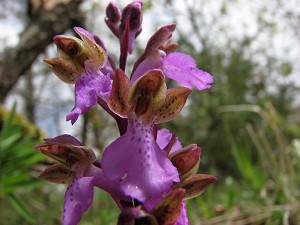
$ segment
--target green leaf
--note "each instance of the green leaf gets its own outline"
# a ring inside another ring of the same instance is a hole
[[[9,201],[19,214],[30,223],[33,224],[35,223],[35,221],[34,217],[26,208],[25,204],[19,200],[12,194],[11,193],[8,197]]]

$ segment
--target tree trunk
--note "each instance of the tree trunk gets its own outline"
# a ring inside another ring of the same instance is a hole
[[[24,30],[21,34],[19,43],[15,47],[6,49],[0,56],[0,103],[3,103],[9,92],[17,82],[18,78],[26,73],[36,59],[52,41],[53,36],[64,33],[66,30],[75,26],[82,26],[84,21],[82,13],[80,13],[79,6],[83,0],[72,0],[67,4],[60,3],[54,6],[51,10],[43,8],[43,6],[39,7],[39,9],[30,19]]]

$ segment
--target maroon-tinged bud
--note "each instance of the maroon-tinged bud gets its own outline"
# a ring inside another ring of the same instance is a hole
[[[142,7],[143,3],[139,1],[135,1],[125,7],[122,13],[121,21],[119,29],[119,35],[121,46],[121,52],[122,58],[120,55],[120,62],[126,60],[124,59],[123,59],[127,53],[127,51],[130,55],[133,51],[135,46],[134,43],[135,38],[138,36],[142,29],[142,18],[143,20],[142,11]],[[124,70],[124,66],[120,64],[120,68]],[[121,63],[124,64],[124,62]]]
[[[167,43],[172,36],[172,35],[176,28],[176,26],[175,24],[171,24],[162,27],[153,34],[149,40],[146,47],[145,52],[148,53],[158,49],[167,44]]]
[[[130,19],[129,23],[130,31],[135,30],[135,34],[136,33],[140,30],[142,22],[143,17],[142,14],[142,7],[143,3],[139,1],[136,1],[126,6],[123,10],[121,20],[120,28],[121,34],[125,29],[126,23],[128,19]]]
[[[193,175],[197,172],[200,162],[200,158],[201,150],[196,144],[192,144],[188,146],[172,153],[169,157],[173,164],[177,169],[180,175],[180,180],[185,180]]]
[[[106,19],[110,21],[114,24],[116,24],[120,22],[121,16],[121,11],[118,6],[117,6],[115,2],[110,2],[106,9]]]
[[[204,174],[198,174],[194,175],[190,178],[180,183],[178,186],[186,191],[185,194],[184,199],[188,199],[196,197],[202,194],[207,187],[217,181],[217,179],[215,176]]]

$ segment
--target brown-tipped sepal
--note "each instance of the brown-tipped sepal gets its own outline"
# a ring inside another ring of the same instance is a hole
[[[84,29],[79,27],[75,27],[74,29],[76,33],[80,36],[84,43],[84,46],[86,46],[88,54],[88,60],[84,63],[90,66],[97,68],[105,65],[108,59],[107,53],[105,51],[101,46],[96,43],[95,39],[95,35],[89,32]]]
[[[40,174],[38,178],[54,183],[66,184],[70,183],[73,178],[73,174],[70,168],[69,168],[62,164],[58,163],[52,165],[47,168]]]
[[[45,59],[44,61],[50,68],[58,78],[62,80],[64,82],[70,84],[75,84],[78,77],[83,71],[84,73],[84,68],[78,64],[73,61],[72,59],[68,58],[63,58],[57,57],[55,58],[49,59]]]
[[[154,115],[155,113],[155,121],[157,124],[167,122],[175,118],[180,112],[185,104],[186,101],[189,95],[192,91],[188,88],[184,87],[177,87],[169,89],[168,88],[166,98],[163,104],[159,108],[155,110]]]
[[[183,181],[187,179],[196,173],[198,169],[200,162],[200,158],[201,150],[196,144],[192,144],[188,146],[172,153],[169,157],[172,163],[177,169],[179,173],[180,177],[180,180]]]
[[[115,73],[115,77],[113,82],[112,89],[108,103],[108,105],[110,109],[121,117],[125,118],[127,116],[129,108],[128,99],[130,88],[130,83],[129,79],[126,75],[121,69],[117,69]]]
[[[167,55],[171,53],[176,51],[179,45],[176,43],[168,43],[164,45],[159,48],[160,49],[164,51]]]
[[[136,113],[137,117],[145,121],[151,120],[154,116],[154,111],[161,106],[165,100],[167,89],[165,82],[165,78],[163,74],[160,70],[152,70],[147,73],[135,81],[129,95],[129,100],[132,110]]]
[[[179,216],[181,211],[182,205],[182,201],[185,195],[185,190],[180,188],[174,190],[165,197],[162,201],[157,204],[151,212],[152,216],[153,214],[157,220],[159,225],[170,225],[175,223]]]
[[[194,175],[190,178],[184,181],[179,184],[179,187],[185,189],[186,192],[185,193],[184,199],[188,199],[196,197],[202,194],[207,187],[217,181],[217,179],[215,176],[204,174],[198,174]]]
[[[62,59],[63,58],[68,58],[76,63],[80,64],[83,68],[86,60],[92,57],[90,53],[89,54],[89,50],[83,41],[77,38],[69,36],[61,35],[56,35],[53,39],[55,44],[56,44],[58,52]]]
[[[70,168],[76,163],[80,161],[88,164],[92,163],[96,161],[96,156],[93,150],[82,145],[78,140],[73,137],[69,135],[61,135],[54,138],[44,139],[45,142],[41,144],[36,146],[35,149],[41,152],[51,158],[52,158]]]

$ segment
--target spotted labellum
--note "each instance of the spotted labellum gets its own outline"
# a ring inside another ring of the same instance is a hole
[[[175,134],[166,129],[159,129],[160,124],[168,122],[176,118],[180,113],[193,89],[201,91],[210,88],[213,82],[213,77],[208,73],[197,68],[196,61],[189,55],[176,51],[178,44],[170,41],[176,28],[175,24],[166,25],[160,28],[149,38],[144,51],[138,58],[131,69],[126,68],[128,55],[133,53],[135,49],[135,39],[141,34],[143,17],[141,1],[134,1],[121,10],[116,3],[112,2],[107,6],[105,22],[111,31],[118,39],[120,46],[119,60],[114,60],[101,39],[83,28],[75,27],[74,31],[79,37],[60,35],[54,36],[54,42],[57,47],[58,57],[43,60],[59,79],[68,84],[75,84],[75,106],[65,118],[73,124],[94,105],[102,107],[108,114],[114,118],[119,130],[120,136],[111,142],[103,151],[101,158],[97,157],[94,150],[81,144],[77,139],[67,134],[45,139],[43,143],[34,148],[52,159],[56,162],[47,168],[40,174],[39,178],[55,183],[67,184],[62,221],[62,225],[74,225],[79,224],[83,214],[88,210],[92,203],[94,188],[99,188],[109,193],[114,201],[120,209],[120,214],[116,224],[121,225],[185,225],[189,224],[187,213],[186,200],[201,195],[208,186],[217,181],[215,176],[204,174],[197,174],[200,163],[201,148],[194,144],[183,147]],[[168,87],[167,83],[168,79],[175,80],[179,84],[174,87]]]

